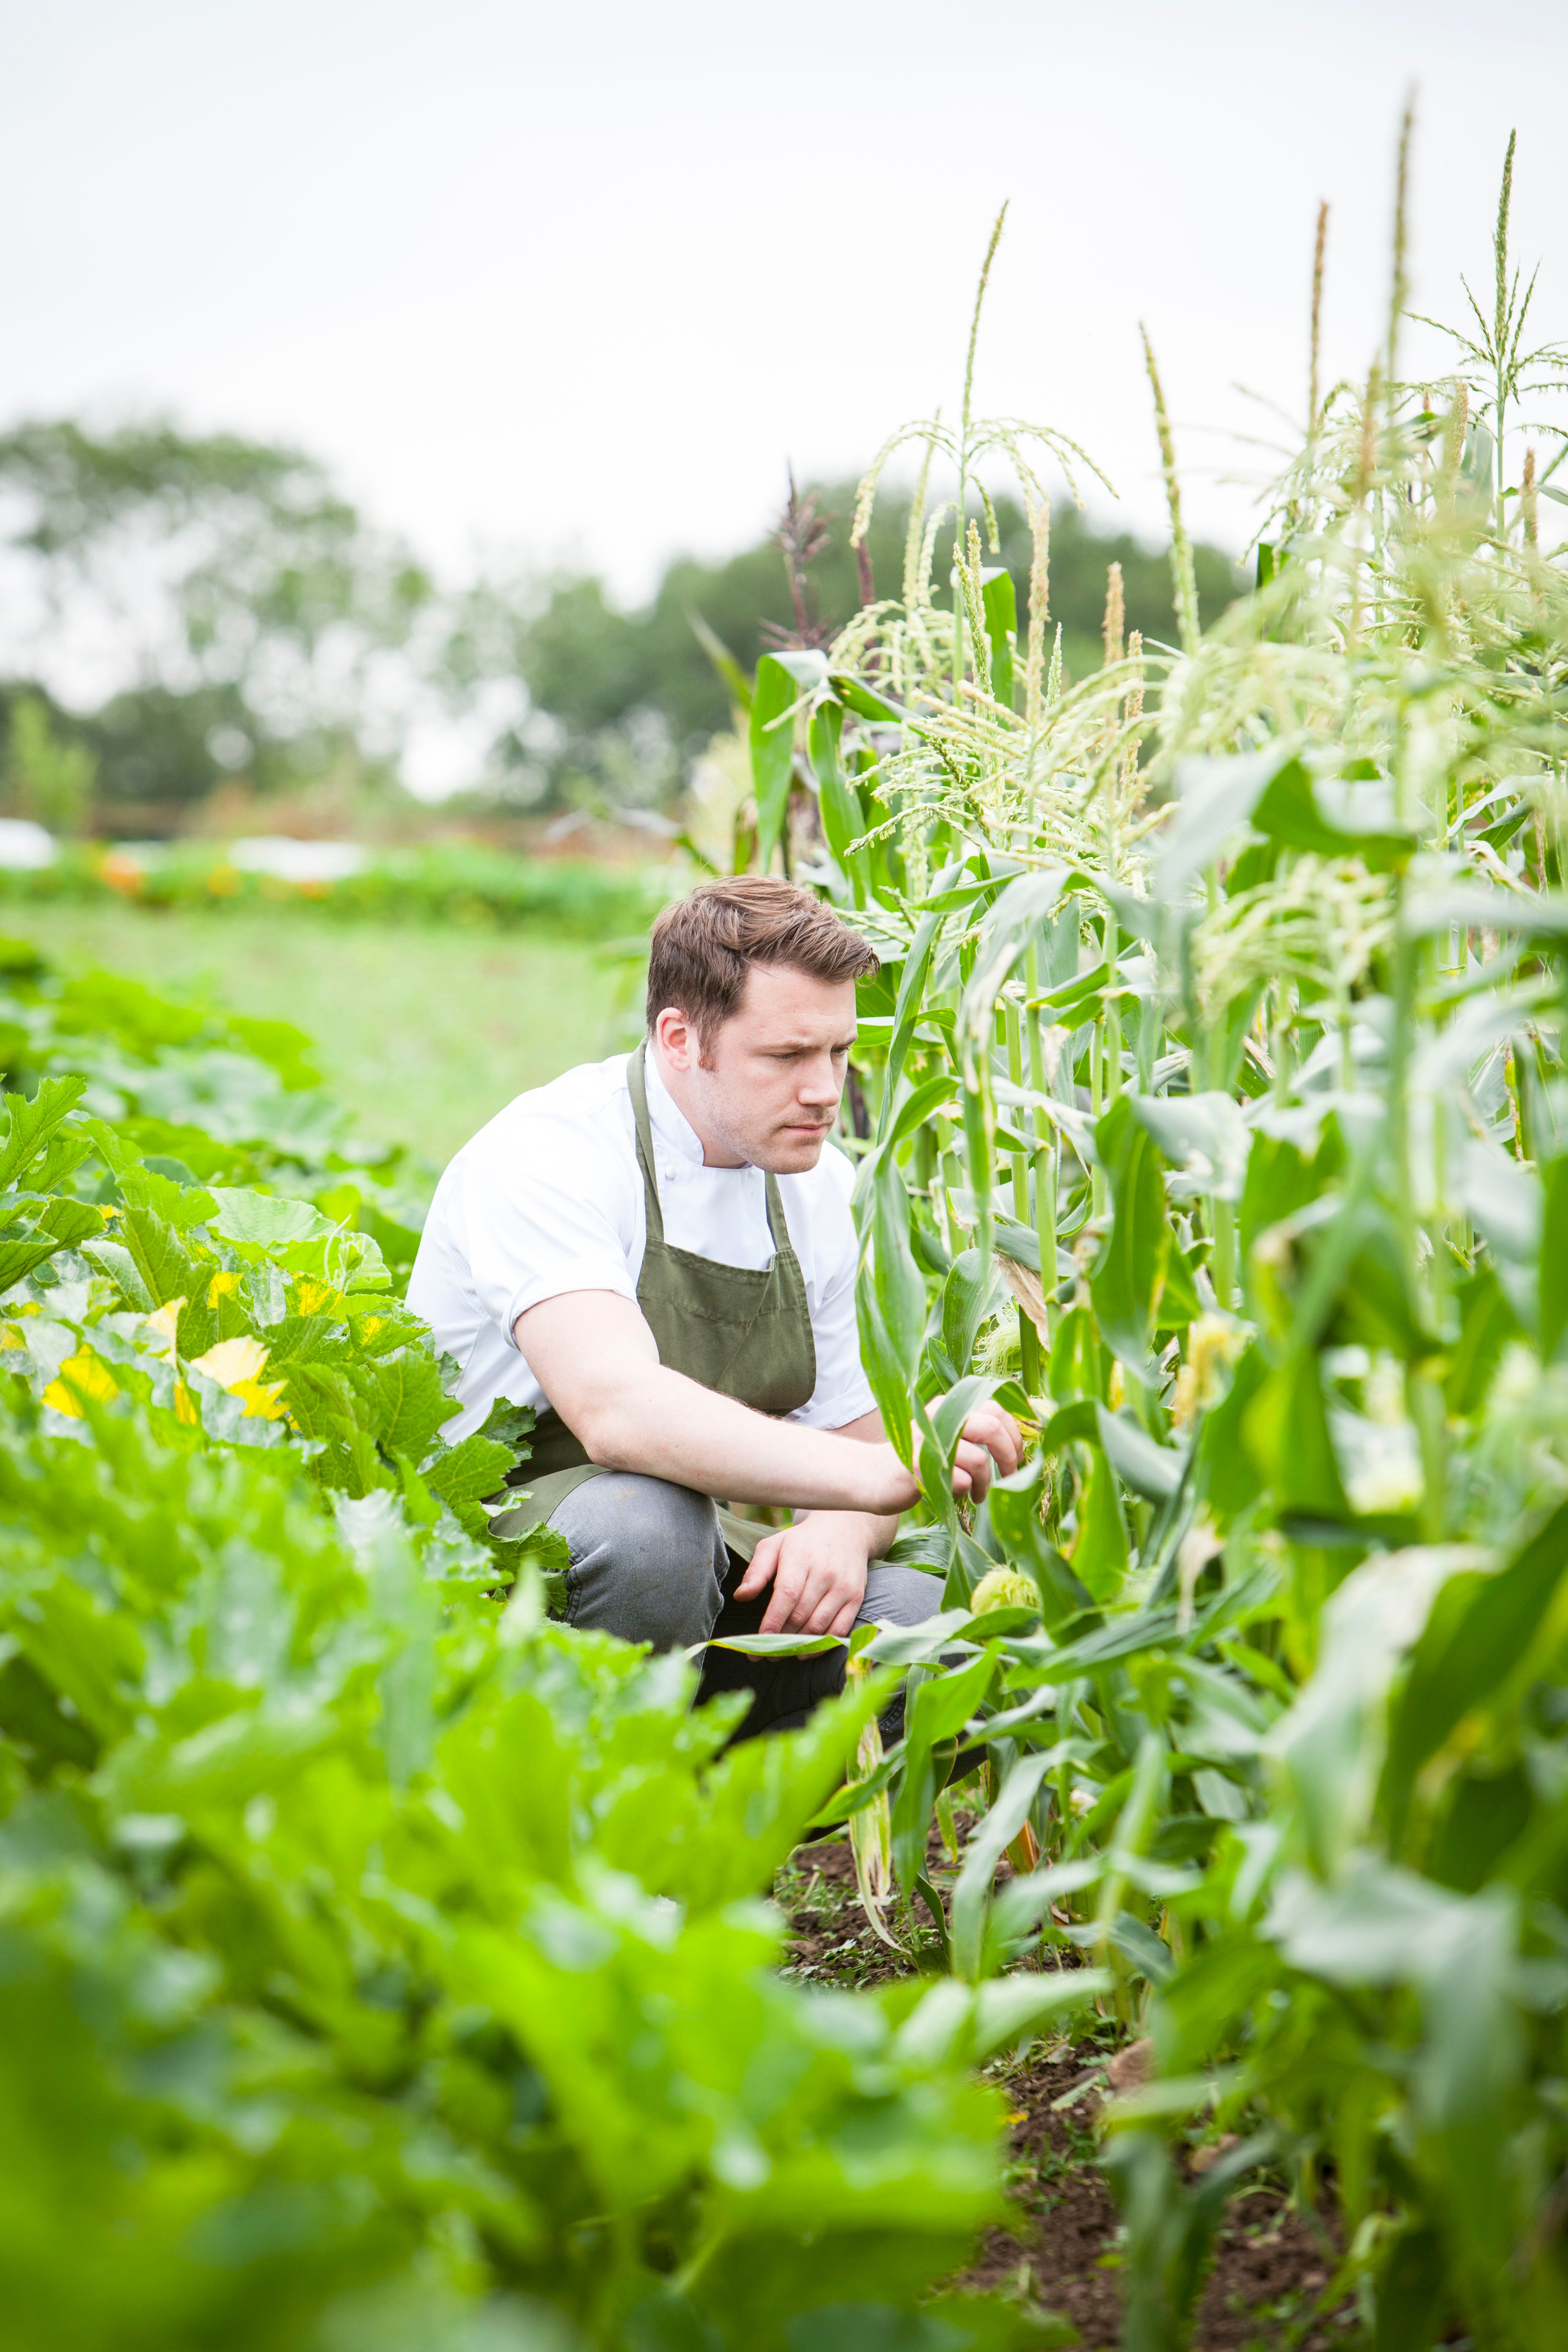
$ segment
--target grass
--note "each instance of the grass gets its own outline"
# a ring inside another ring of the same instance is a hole
[[[197,992],[247,1015],[289,1020],[313,1037],[323,1079],[361,1119],[366,1134],[402,1143],[437,1168],[506,1101],[579,1062],[600,1057],[623,1042],[618,1016],[626,968],[601,964],[590,946],[556,937],[474,932],[441,925],[326,924],[305,911],[150,911],[133,908],[58,904],[9,907],[2,925],[8,936],[26,938],[65,969],[107,967],[169,992]]]

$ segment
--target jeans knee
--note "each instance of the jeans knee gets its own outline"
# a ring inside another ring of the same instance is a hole
[[[725,1554],[715,1507],[708,1497],[672,1483],[639,1474],[605,1473],[576,1486],[552,1516],[551,1525],[564,1537],[573,1559],[567,1580],[569,1621],[575,1625],[607,1632],[664,1650],[707,1640],[721,1606]]]

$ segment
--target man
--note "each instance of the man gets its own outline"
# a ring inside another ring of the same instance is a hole
[[[937,1579],[883,1559],[918,1489],[885,1436],[858,1355],[851,1162],[829,1143],[856,1034],[855,982],[879,968],[868,943],[807,892],[772,877],[708,882],[659,916],[652,932],[645,1045],[518,1097],[455,1157],[438,1185],[410,1283],[409,1302],[462,1368],[456,1437],[479,1425],[498,1395],[539,1409],[523,1507],[500,1524],[510,1533],[544,1519],[566,1539],[568,1621],[667,1649],[739,1631],[847,1634],[858,1622],[918,1623],[940,1606]],[[844,1654],[765,1664],[710,1650],[703,1691],[736,1684],[754,1694],[747,1732],[792,1724],[844,1680]],[[966,1423],[954,1474],[954,1492],[983,1495],[994,1470],[1017,1467],[1020,1433],[1005,1412],[984,1405]],[[794,1523],[772,1532],[723,1507],[739,1502],[789,1507]]]

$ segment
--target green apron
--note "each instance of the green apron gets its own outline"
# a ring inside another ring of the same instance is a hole
[[[657,1340],[660,1363],[721,1394],[774,1417],[784,1416],[807,1402],[816,1384],[816,1353],[805,1283],[790,1238],[775,1176],[766,1173],[766,1212],[775,1254],[766,1269],[754,1270],[721,1264],[667,1244],[658,1191],[645,1078],[646,1041],[628,1059],[627,1074],[645,1197],[647,1236],[636,1299]],[[529,1463],[513,1471],[508,1482],[527,1487],[527,1503],[496,1525],[496,1532],[512,1536],[550,1517],[576,1486],[605,1473],[554,1411],[545,1409],[536,1423]],[[738,1517],[720,1500],[720,1519],[730,1550],[747,1560],[767,1528]]]

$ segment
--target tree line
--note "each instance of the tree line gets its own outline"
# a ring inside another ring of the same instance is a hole
[[[771,644],[827,641],[867,595],[900,593],[909,498],[882,498],[859,562],[849,545],[854,484],[821,484],[791,499],[778,528],[718,561],[678,553],[644,606],[628,610],[595,572],[515,570],[450,585],[402,539],[367,520],[307,452],[226,435],[191,436],[163,421],[102,431],[61,418],[24,424],[0,437],[1,718],[6,807],[64,830],[176,830],[226,782],[279,800],[332,778],[353,798],[395,801],[411,730],[432,720],[464,719],[474,750],[461,803],[469,807],[668,806],[691,761],[729,720],[731,698],[712,655],[721,649],[746,672]],[[1128,625],[1162,642],[1176,633],[1165,554],[1082,514],[1064,495],[1054,512],[1050,596],[1069,676],[1096,667],[1108,565],[1121,565]],[[1005,498],[994,503],[1001,551],[1026,613],[1030,546],[1023,512]],[[1237,592],[1237,572],[1223,551],[1201,547],[1197,583],[1206,621]],[[951,560],[939,545],[936,577],[946,580]]]

